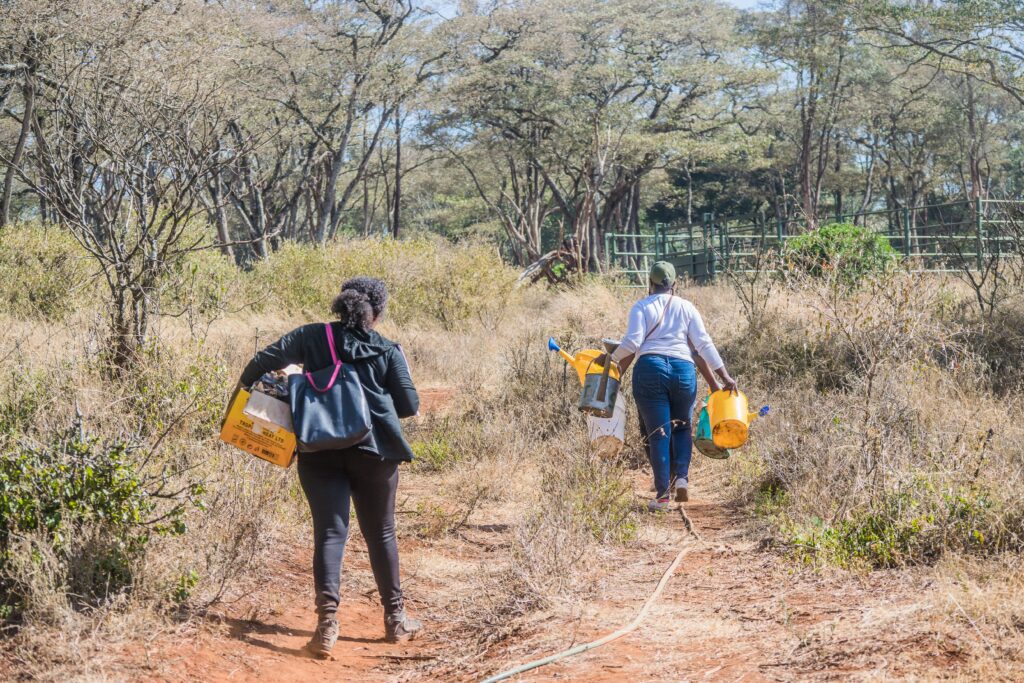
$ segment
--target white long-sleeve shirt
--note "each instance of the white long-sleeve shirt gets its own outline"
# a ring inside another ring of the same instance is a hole
[[[705,327],[702,319],[696,308],[690,301],[665,293],[647,296],[634,304],[629,314],[627,332],[611,358],[617,362],[635,352],[637,357],[648,354],[656,354],[693,361],[691,345],[708,364],[713,371],[723,367],[724,363]],[[660,325],[658,323],[665,306],[669,306]]]

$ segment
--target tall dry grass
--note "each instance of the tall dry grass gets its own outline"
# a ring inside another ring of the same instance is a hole
[[[385,278],[393,295],[381,332],[403,343],[418,384],[454,392],[454,404],[442,415],[427,415],[407,426],[419,460],[411,470],[412,479],[430,482],[402,520],[402,534],[441,544],[473,520],[480,506],[505,506],[514,511],[512,540],[483,571],[486,586],[479,599],[452,606],[456,628],[481,631],[486,641],[509,633],[509,617],[574,597],[587,581],[583,554],[631,541],[637,518],[621,465],[600,462],[590,455],[575,407],[575,379],[544,346],[552,333],[569,346],[591,345],[621,322],[624,294],[592,281],[563,293],[512,287],[515,275],[487,247],[418,240],[406,243],[372,241],[338,243],[325,250],[290,248],[249,272],[238,271],[214,254],[202,254],[169,276],[157,293],[163,315],[153,324],[154,336],[128,373],[113,374],[105,364],[106,332],[101,300],[95,299],[87,277],[75,292],[55,290],[47,278],[28,298],[58,298],[52,306],[7,308],[0,326],[0,355],[14,368],[0,379],[0,456],[8,462],[27,457],[72,426],[97,444],[93,451],[55,451],[57,466],[110,461],[109,443],[125,443],[127,461],[115,473],[146,502],[116,528],[93,523],[106,498],[82,476],[71,489],[53,494],[59,525],[5,517],[0,563],[8,647],[38,675],[72,666],[93,643],[122,637],[133,618],[152,629],[197,616],[248,589],[282,547],[304,547],[310,538],[306,507],[292,472],[277,469],[222,445],[214,436],[230,386],[252,352],[298,324],[327,317],[330,301],[343,279],[363,272]],[[98,541],[137,531],[139,540],[114,581],[103,582],[113,550]],[[42,274],[38,262],[0,259],[0,270],[32,291]],[[82,599],[74,585],[88,571],[96,571],[106,589]],[[18,478],[0,481],[0,496],[17,506],[28,485]],[[45,243],[59,254],[78,264],[74,244]],[[8,300],[25,301],[24,293],[11,288]]]
[[[593,456],[575,404],[578,390],[574,373],[545,348],[548,335],[570,350],[597,346],[600,338],[621,331],[635,292],[593,279],[561,290],[513,287],[514,274],[485,246],[419,242],[342,242],[322,251],[292,247],[249,272],[240,272],[214,254],[204,254],[161,284],[161,310],[154,338],[130,374],[112,379],[104,365],[105,331],[102,307],[86,279],[70,293],[55,291],[38,260],[0,259],[1,283],[21,276],[28,293],[0,284],[0,297],[12,302],[0,319],[0,356],[11,369],[0,378],[0,457],[17,458],[76,424],[103,443],[118,440],[132,446],[130,475],[159,496],[141,527],[178,508],[183,526],[152,535],[111,592],[82,601],[70,597],[77,562],[105,531],[91,520],[74,518],[60,543],[43,526],[26,523],[5,538],[0,579],[5,592],[7,647],[40,676],[56,661],[72,667],[95,642],[196,617],[245,590],[280,548],[308,543],[308,515],[294,476],[220,445],[213,434],[229,389],[251,352],[299,324],[323,318],[341,280],[362,273],[384,277],[394,297],[380,331],[403,344],[419,387],[443,390],[450,404],[407,425],[418,461],[403,473],[410,496],[399,522],[403,538],[439,547],[454,542],[480,518],[498,519],[507,531],[482,561],[459,576],[459,592],[437,608],[451,636],[484,649],[518,632],[539,610],[568,610],[595,591],[593,562],[611,561],[645,521],[629,479],[645,460],[633,418],[628,423],[626,450],[615,462]],[[744,504],[770,532],[781,551],[809,566],[831,563],[862,570],[911,564],[1002,563],[1020,549],[1023,535],[1020,385],[1024,369],[1019,343],[1021,309],[1012,301],[990,318],[975,319],[966,292],[940,277],[890,273],[852,289],[827,277],[772,280],[751,295],[726,283],[680,291],[698,305],[740,385],[755,404],[772,404],[772,414],[755,426],[750,444],[716,469],[729,475],[727,495]],[[44,258],[77,264],[73,245],[47,242]],[[972,620],[987,619],[983,600],[960,600]],[[992,624],[1012,623],[1020,605],[991,612]],[[983,593],[985,584],[972,577],[963,590]]]
[[[1024,543],[1024,504],[1016,494],[1024,473],[1019,447],[1021,402],[1009,388],[1016,380],[996,370],[991,351],[995,330],[974,319],[962,304],[965,292],[939,277],[894,273],[872,278],[854,292],[830,278],[796,278],[780,288],[762,325],[728,344],[725,350],[750,392],[770,397],[774,414],[758,427],[738,492],[775,520],[781,542],[800,560],[866,567],[932,563],[948,551],[984,555],[1019,551]]]

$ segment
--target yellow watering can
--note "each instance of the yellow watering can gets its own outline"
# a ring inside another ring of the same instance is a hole
[[[617,363],[610,361],[604,366],[594,361],[604,352],[594,349],[584,350],[573,356],[562,350],[552,337],[548,341],[548,349],[556,352],[576,370],[583,388],[578,405],[580,411],[602,418],[608,418],[613,415],[620,382],[620,369]],[[618,341],[602,340],[608,354],[614,352],[618,345]]]
[[[561,349],[553,337],[549,337],[548,345],[549,350],[556,351],[577,372],[581,385],[585,383],[587,372],[603,373],[603,366],[594,363],[595,360],[606,352],[596,349],[587,349],[580,351],[574,356]],[[620,379],[618,368],[613,364],[609,371],[609,376],[616,380]]]
[[[720,390],[710,395],[707,405],[708,415],[711,427],[712,440],[715,446],[724,449],[733,449],[738,448],[744,444],[748,437],[750,423],[758,417],[762,417],[768,413],[770,407],[766,406],[755,412],[748,412],[748,399],[741,391],[732,392],[725,390]]]

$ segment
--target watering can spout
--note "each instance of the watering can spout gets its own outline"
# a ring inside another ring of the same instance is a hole
[[[553,337],[549,337],[547,344],[549,350],[557,352],[577,373],[581,386],[584,382],[587,374],[591,372],[601,372],[604,367],[593,362],[603,354],[599,349],[585,349],[572,356],[561,348]],[[614,363],[609,375],[615,380],[619,380],[619,368]]]
[[[562,350],[553,337],[549,337],[547,345],[549,350],[557,352],[561,357],[582,375],[585,369],[581,369],[581,365],[578,359],[570,355],[566,351]]]
[[[748,413],[748,422],[752,422],[755,418],[763,417],[767,415],[769,411],[769,406],[764,406],[757,411]]]

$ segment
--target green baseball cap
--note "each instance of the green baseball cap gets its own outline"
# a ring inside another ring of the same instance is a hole
[[[664,261],[658,261],[653,264],[650,270],[649,276],[649,280],[651,284],[658,286],[674,283],[676,279],[676,272],[674,267],[670,262]]]

